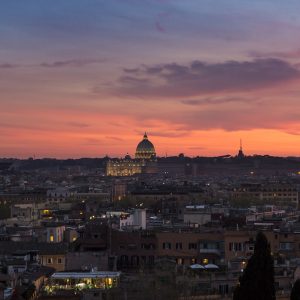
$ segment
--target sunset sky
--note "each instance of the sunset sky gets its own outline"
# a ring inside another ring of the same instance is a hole
[[[155,146],[158,155],[177,155],[182,152],[191,156],[209,156],[238,153],[240,137],[243,141],[245,154],[300,155],[300,0],[25,0],[9,0],[0,2],[0,157],[99,157],[104,155],[123,156],[127,153],[134,154],[136,146],[145,131]]]

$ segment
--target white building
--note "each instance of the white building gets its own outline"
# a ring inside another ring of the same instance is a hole
[[[135,209],[132,213],[125,215],[120,216],[120,229],[124,228],[125,227],[134,227],[139,228],[146,229],[146,210],[144,209]]]

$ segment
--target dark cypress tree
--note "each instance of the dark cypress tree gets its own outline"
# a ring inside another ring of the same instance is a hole
[[[261,232],[259,232],[256,237],[254,253],[249,260],[247,265],[242,275],[239,280],[239,284],[235,290],[233,300],[272,300],[276,299],[275,293],[274,272],[274,264],[273,259],[271,255],[270,246],[265,235]]]
[[[290,299],[293,300],[300,300],[300,279],[297,279],[293,286]]]

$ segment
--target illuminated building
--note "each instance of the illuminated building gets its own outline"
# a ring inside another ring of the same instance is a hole
[[[124,159],[110,160],[107,162],[106,171],[107,176],[130,176],[136,174],[142,173],[142,167],[145,166],[145,161],[141,160],[136,160],[132,159],[127,155]]]
[[[137,146],[135,156],[136,159],[154,159],[156,156],[156,154],[154,146],[149,140],[147,135],[145,132],[143,139]]]
[[[97,271],[95,272],[61,272],[55,273],[51,276],[44,289],[48,294],[56,294],[68,290],[76,292],[74,293],[84,290],[94,289],[92,290],[98,289],[102,290],[107,289],[118,287],[120,278],[120,272],[109,272]]]
[[[135,155],[135,159],[133,159],[127,154],[124,158],[120,159],[108,160],[106,167],[106,176],[131,176],[135,174],[148,173],[156,173],[156,154],[154,146],[149,140],[147,135],[145,132],[143,139],[137,146]]]
[[[46,229],[45,230],[46,237],[46,241],[52,243],[58,243],[62,242],[64,238],[65,226],[60,224],[54,223],[47,223],[49,224],[45,224]]]

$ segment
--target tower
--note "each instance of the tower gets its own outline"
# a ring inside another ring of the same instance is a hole
[[[242,143],[242,139],[240,139],[240,146],[237,157],[241,159],[245,157],[244,153],[243,152]]]

